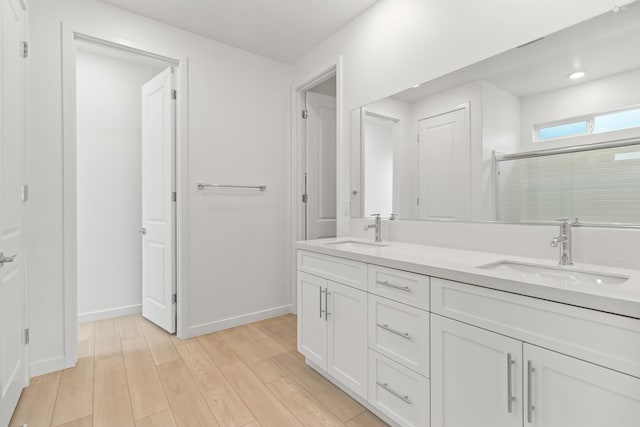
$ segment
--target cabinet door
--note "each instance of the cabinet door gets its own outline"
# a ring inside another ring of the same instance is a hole
[[[298,351],[308,358],[313,363],[325,370],[327,369],[327,322],[325,318],[325,293],[327,284],[327,280],[301,272],[297,272],[298,302]]]
[[[328,303],[327,307],[328,313],[328,372],[346,386],[362,397],[366,398],[367,392],[367,293],[344,285],[328,281]]]
[[[432,412],[431,425],[435,427],[501,427],[522,426],[522,385],[521,380],[522,364],[522,342],[437,315],[431,315],[431,378]]]
[[[525,426],[564,427],[600,427],[604,426],[627,427],[637,427],[640,423],[640,379],[580,360],[531,345],[524,344],[524,358]]]

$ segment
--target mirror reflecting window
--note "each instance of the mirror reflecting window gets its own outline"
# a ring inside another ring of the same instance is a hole
[[[640,145],[640,5],[636,2],[590,20],[355,110],[351,116],[351,214],[356,218],[379,212],[386,218],[392,212],[403,219],[465,221],[548,222],[563,217],[578,217],[581,224],[608,225],[640,225],[640,159],[636,158]]]

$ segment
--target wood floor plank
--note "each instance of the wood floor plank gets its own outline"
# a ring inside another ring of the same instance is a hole
[[[278,366],[273,360],[269,359],[265,359],[254,363],[248,364],[249,368],[258,376],[263,383],[267,384],[273,381],[283,377],[287,376],[287,373]]]
[[[134,427],[133,415],[124,362],[121,356],[104,359],[96,360],[95,365],[93,427]]]
[[[93,358],[95,354],[95,338],[95,322],[86,322],[88,323],[78,324],[78,358]]]
[[[111,319],[100,320],[95,322],[95,330],[94,334],[95,344],[95,361],[121,355],[121,341],[116,318]]]
[[[31,378],[29,382],[29,387],[34,386],[48,382],[59,382],[61,375],[61,371],[57,371],[50,373]]]
[[[212,361],[202,346],[197,341],[185,345],[179,346],[178,350],[204,398],[220,425],[227,427],[239,427],[256,419],[218,368]]]
[[[287,351],[280,343],[261,331],[260,329],[251,324],[249,325],[245,325],[241,330],[244,336],[248,338],[265,356],[270,357],[283,353]]]
[[[306,365],[306,364],[292,354],[288,352],[276,356],[272,359],[296,381],[300,384],[322,404],[326,407],[343,422],[348,420],[363,412],[365,408],[319,374]]]
[[[222,339],[218,333],[213,333],[204,335],[197,338],[198,341],[202,346],[216,365],[219,367],[223,366],[227,364],[234,363],[240,360],[238,356]]]
[[[90,416],[84,417],[55,427],[92,427],[93,425],[93,417],[91,414]]]
[[[347,427],[388,427],[389,425],[370,412],[366,411],[351,420],[346,423]]]
[[[144,336],[141,321],[141,317],[138,313],[134,315],[125,316],[117,318],[117,322],[118,328],[120,334],[121,340],[131,339]]]
[[[219,426],[188,370],[182,359],[166,363],[158,366],[157,369],[169,402],[175,420],[178,427],[215,427]]]
[[[244,426],[242,427],[262,427],[259,422],[255,421],[254,421],[247,424]]]
[[[179,356],[174,345],[171,340],[168,333],[145,319],[142,319],[142,323],[143,331],[153,358],[156,365],[158,365],[174,361],[179,360]]]
[[[344,427],[344,424],[339,420],[326,408],[319,403],[315,398],[289,377],[285,377],[272,382],[268,386],[269,388],[306,427]]]
[[[145,418],[141,420],[136,421],[136,427],[176,427],[176,423],[170,410],[166,410],[159,413]]]
[[[236,362],[220,368],[227,379],[235,389],[263,427],[280,427],[285,426],[292,427],[297,426],[301,427],[302,425],[295,417],[272,393],[250,369],[242,362]]]
[[[62,424],[93,414],[94,358],[83,358],[78,360],[77,366],[62,371],[60,381],[54,412],[52,425],[56,426]]]
[[[182,345],[196,341],[198,340],[194,337],[195,338],[184,339],[180,339],[174,334],[170,334],[170,338],[172,342],[176,347]]]
[[[234,328],[219,332],[220,336],[223,340],[238,356],[243,362],[250,364],[263,360],[265,356],[243,333],[240,328]]]
[[[132,339],[122,341],[124,360],[133,411],[134,419],[138,420],[160,412],[169,409],[169,405],[156,370],[155,363],[152,357],[144,337],[139,337]]]
[[[35,427],[41,426],[46,427],[51,425],[52,418],[58,390],[58,381],[48,381],[36,385],[32,385],[24,389],[21,396],[17,407],[9,424],[10,427],[20,427],[24,425]]]

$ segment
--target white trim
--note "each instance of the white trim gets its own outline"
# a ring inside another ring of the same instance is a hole
[[[187,335],[188,315],[188,272],[186,268],[188,256],[188,190],[187,186],[188,136],[188,57],[176,59],[166,55],[157,54],[135,46],[121,44],[117,35],[109,34],[97,34],[90,28],[81,29],[83,25],[76,23],[72,25],[62,22],[60,26],[61,46],[62,102],[63,178],[63,256],[64,268],[63,272],[64,306],[64,364],[59,369],[73,367],[77,361],[77,270],[76,201],[76,138],[75,47],[74,42],[76,38],[89,39],[127,50],[159,58],[169,58],[172,63],[177,63],[176,74],[178,93],[176,111],[176,186],[177,190],[176,211],[176,287],[178,301],[177,308],[177,335],[182,338]]]
[[[303,173],[306,168],[306,155],[303,143],[305,139],[305,123],[301,116],[301,111],[306,105],[305,95],[307,90],[335,76],[336,80],[336,172],[340,178],[339,160],[341,156],[342,126],[342,56],[339,56],[336,61],[317,73],[309,77],[293,87],[291,91],[291,133],[290,208],[290,236],[292,241],[305,240],[305,206],[301,202],[301,196],[304,190],[304,182]],[[290,242],[288,250],[287,268],[290,273],[292,313],[297,313],[296,259],[296,251]],[[339,223],[342,204],[341,200],[342,194],[340,180],[336,179],[336,195],[337,199],[336,210],[336,231],[339,235]]]
[[[107,319],[129,315],[141,313],[142,309],[142,304],[137,304],[135,305],[125,306],[85,313],[78,314],[78,324],[99,320]]]
[[[65,360],[63,355],[58,357],[54,358],[36,362],[30,365],[31,374],[32,378],[37,376],[42,375],[61,370],[65,368]]]
[[[187,338],[198,336],[242,325],[276,317],[291,313],[294,306],[293,304],[286,305],[256,312],[228,318],[189,327],[189,333]]]

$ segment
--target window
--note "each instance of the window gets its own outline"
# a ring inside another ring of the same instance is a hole
[[[599,134],[614,131],[635,128],[640,128],[640,107],[634,107],[634,108],[576,118],[538,125],[534,126],[534,142],[540,142],[549,140],[593,134]]]

